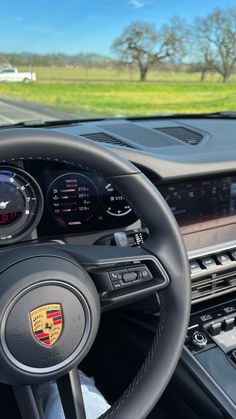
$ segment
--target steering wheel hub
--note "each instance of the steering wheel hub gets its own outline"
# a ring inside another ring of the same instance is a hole
[[[81,361],[89,349],[96,335],[98,327],[100,314],[100,306],[96,290],[88,274],[74,261],[63,259],[59,253],[58,256],[43,256],[30,257],[10,266],[1,276],[0,287],[0,305],[5,307],[1,320],[1,340],[0,361],[7,369],[7,375],[4,380],[11,383],[25,375],[28,382],[31,374],[31,381],[38,381],[38,377],[46,376],[51,378]]]

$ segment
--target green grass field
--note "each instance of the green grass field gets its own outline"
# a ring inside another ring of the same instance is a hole
[[[33,102],[53,107],[57,109],[79,114],[84,115],[128,115],[142,115],[175,112],[210,112],[224,110],[232,110],[236,109],[236,84],[232,83],[228,84],[204,83],[131,83],[68,83],[36,83],[28,84],[0,84],[0,97],[11,98]]]
[[[37,75],[37,82],[31,84],[11,83],[0,84],[0,97],[10,98],[37,103],[85,117],[121,115],[143,115],[176,112],[210,112],[236,109],[236,74],[231,77],[230,83],[224,84],[220,82],[220,77],[216,74],[208,74],[206,83],[199,83],[200,75],[198,74],[167,72],[149,72],[147,83],[138,83],[138,73],[132,74],[132,78],[129,72],[120,72],[113,70],[91,69],[87,71],[81,68],[48,68],[38,67],[34,69]],[[28,68],[19,68],[19,71],[24,71]]]
[[[92,68],[88,69],[80,67],[76,68],[44,67],[34,67],[33,70],[37,75],[37,80],[40,82],[71,82],[102,81],[114,81],[112,82],[123,81],[131,82],[139,81],[139,75],[138,71],[134,71],[109,69]],[[200,82],[200,73],[193,73],[169,71],[151,71],[148,72],[147,79],[148,82]],[[216,73],[208,73],[206,76],[206,82],[221,82],[221,77]],[[27,71],[30,69],[26,67],[18,67],[19,71]],[[236,74],[233,74],[230,79],[231,82],[236,82]]]

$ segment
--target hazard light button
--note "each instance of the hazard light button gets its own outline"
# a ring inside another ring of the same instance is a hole
[[[217,259],[220,264],[223,265],[230,263],[231,263],[231,260],[229,256],[225,253],[221,254],[220,254],[216,256]]]

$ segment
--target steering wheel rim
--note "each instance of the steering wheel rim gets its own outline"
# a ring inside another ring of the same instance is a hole
[[[89,140],[71,135],[43,129],[10,129],[0,133],[0,148],[1,164],[12,163],[23,160],[36,160],[59,161],[72,164],[76,167],[87,168],[100,174],[114,183],[149,229],[150,238],[142,247],[148,252],[158,258],[168,274],[170,279],[170,285],[160,293],[160,323],[151,348],[144,363],[139,372],[129,387],[117,402],[101,417],[116,419],[125,419],[132,416],[136,419],[144,419],[151,411],[161,396],[173,373],[179,359],[185,339],[189,319],[191,300],[189,266],[185,248],[177,223],[167,204],[152,183],[132,164],[106,148],[96,144]]]

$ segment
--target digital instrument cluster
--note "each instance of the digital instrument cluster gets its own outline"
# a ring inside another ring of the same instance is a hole
[[[73,167],[57,163],[33,162],[26,162],[23,170],[17,167],[0,166],[0,244],[14,243],[27,237],[37,227],[39,237],[53,236],[118,228],[124,227],[133,223],[137,218],[129,205],[113,185],[102,177],[93,172],[79,171]]]
[[[40,222],[38,226],[38,233],[39,237],[54,236],[60,235],[85,233],[125,227],[136,221],[137,217],[132,210],[130,206],[112,184],[101,176],[94,172],[82,170],[67,164],[52,162],[36,162],[25,162],[25,167],[37,181],[42,189],[45,204],[43,214]]]

